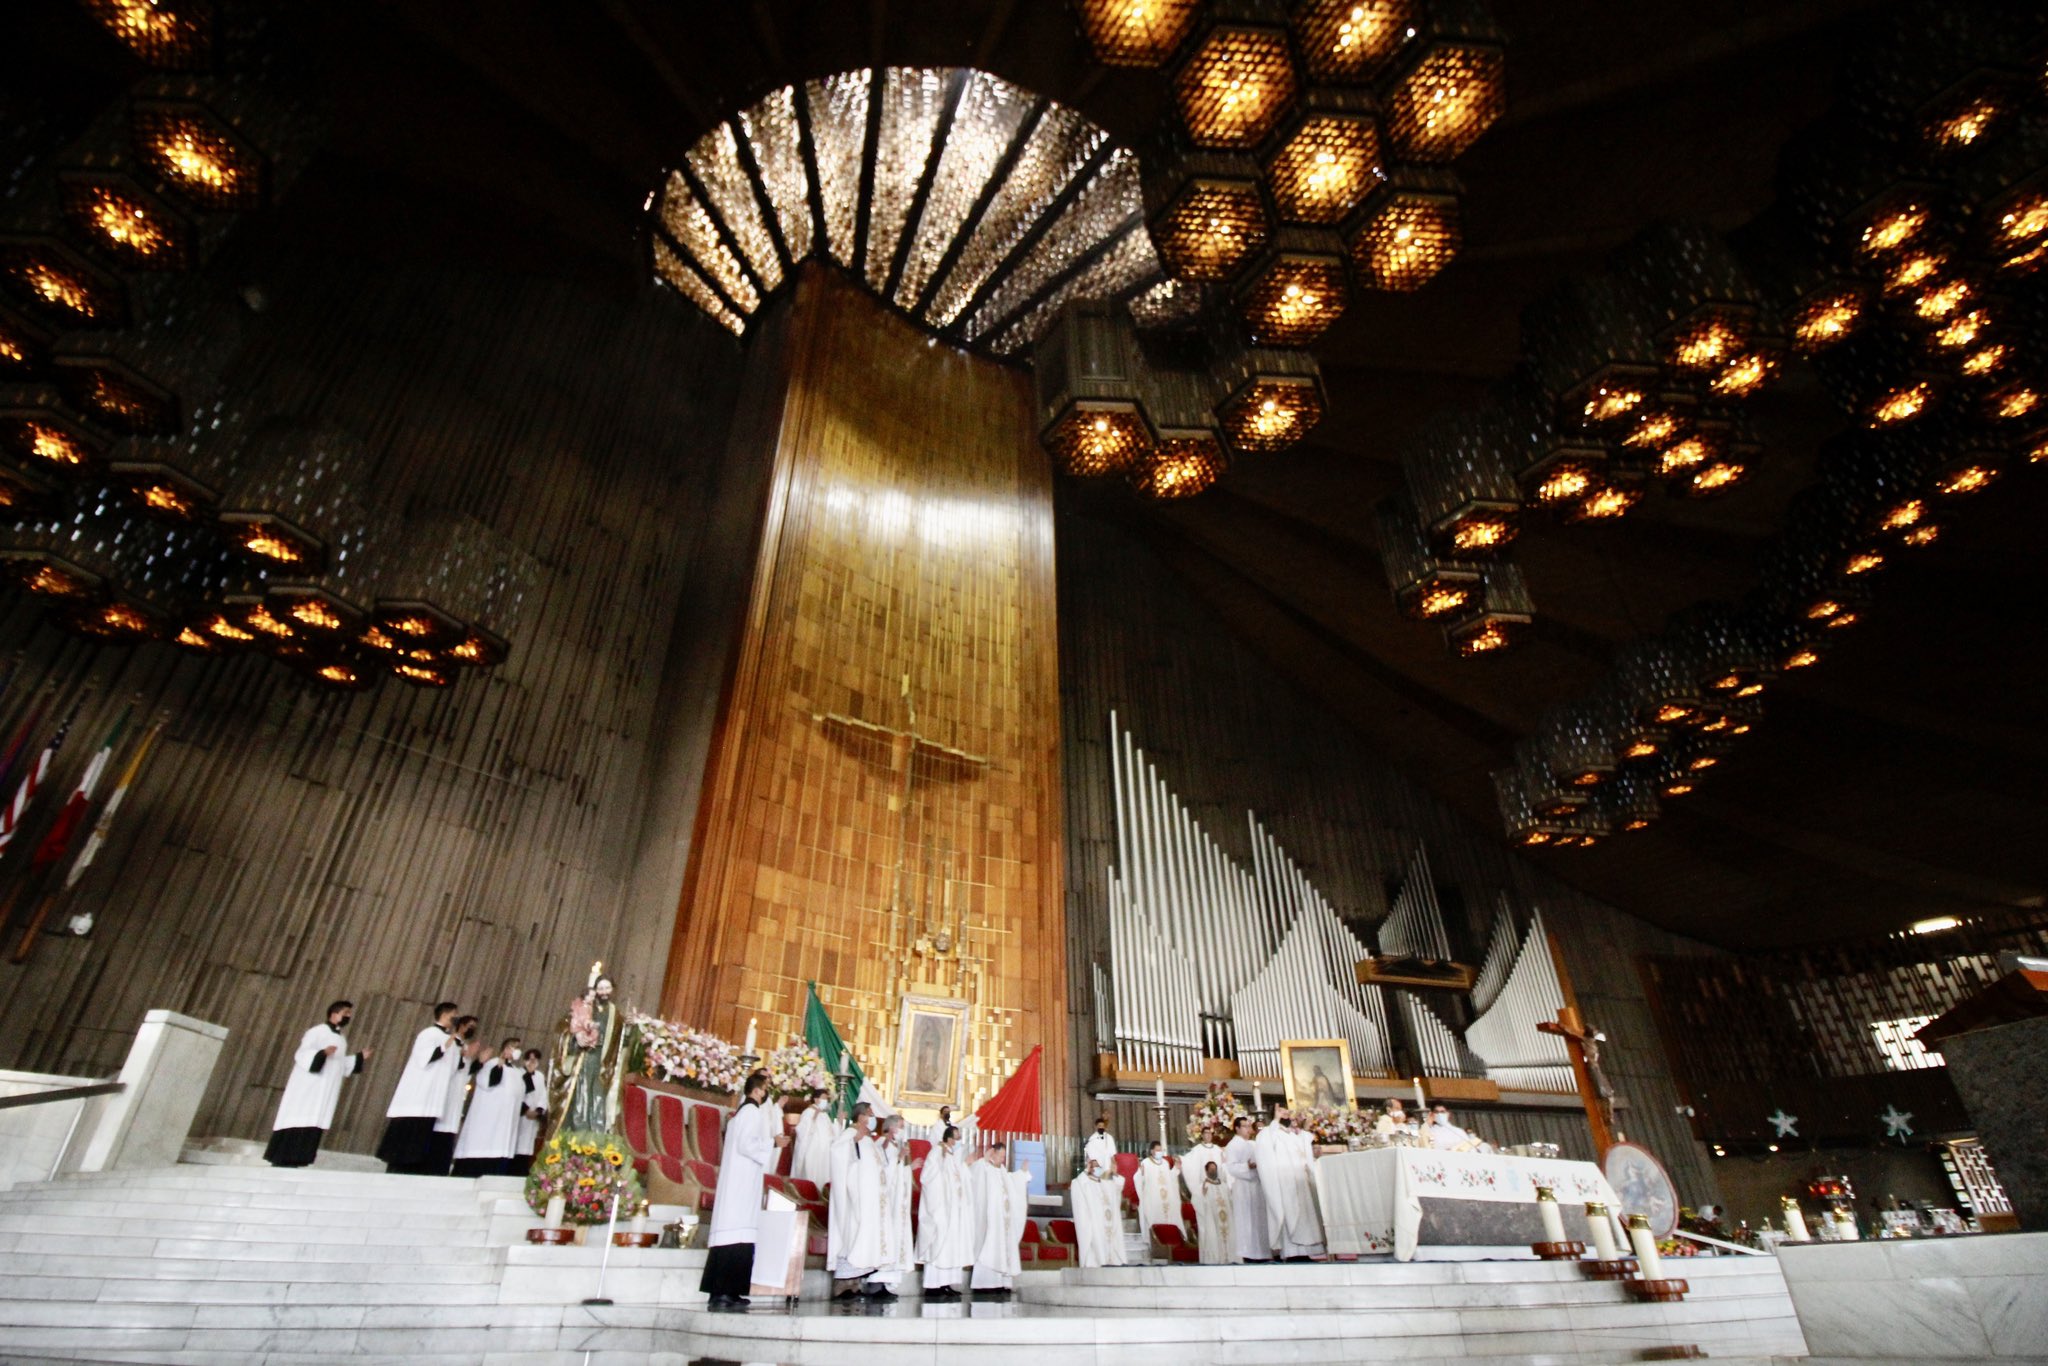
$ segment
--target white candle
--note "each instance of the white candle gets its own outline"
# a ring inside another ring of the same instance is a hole
[[[1263,1110],[1262,1091],[1261,1082],[1255,1081],[1253,1087],[1253,1111]]]
[[[1663,1280],[1661,1261],[1654,1236],[1649,1228],[1646,1215],[1632,1215],[1629,1219],[1628,1228],[1630,1241],[1639,1264],[1641,1277],[1646,1280]]]
[[[1160,1106],[1165,1106],[1165,1092],[1163,1078],[1159,1079],[1155,1079],[1155,1103]]]
[[[1586,1202],[1585,1211],[1597,1258],[1603,1261],[1617,1260],[1618,1249],[1607,1209],[1603,1202]]]
[[[1560,1210],[1550,1187],[1538,1187],[1536,1199],[1544,1234],[1544,1240],[1551,1243],[1561,1243],[1565,1241],[1565,1234]]]
[[[757,1032],[757,1022],[756,1018],[750,1018],[742,1051],[743,1055],[750,1056],[758,1056],[756,1052]]]
[[[1417,1113],[1417,1123],[1426,1122],[1428,1108],[1423,1089],[1422,1080],[1419,1076],[1413,1080],[1415,1102]]]
[[[1793,1197],[1783,1197],[1781,1202],[1788,1240],[1802,1242],[1810,1241],[1811,1236],[1800,1207]]]
[[[647,1214],[646,1206],[642,1205],[635,1213],[631,1226],[631,1231],[635,1236],[644,1234],[646,1230]]]
[[[548,1200],[544,1222],[547,1228],[558,1229],[562,1226],[566,1207],[566,1198],[561,1195],[554,1195]]]

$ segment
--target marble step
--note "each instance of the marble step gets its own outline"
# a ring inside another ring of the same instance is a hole
[[[486,1189],[510,1192],[520,1188],[521,1178],[506,1176],[482,1177],[429,1176],[330,1171],[313,1168],[230,1167],[183,1164],[163,1167],[66,1174],[51,1182],[33,1183],[40,1186],[73,1187],[111,1184],[152,1185],[164,1188],[273,1190],[288,1189],[309,1193],[368,1192],[395,1195],[439,1190]]]
[[[22,1211],[0,1205],[0,1236],[9,1233],[165,1238],[196,1238],[297,1243],[314,1239],[332,1244],[393,1246],[432,1243],[439,1245],[481,1244],[491,1220],[480,1214],[415,1216],[403,1220],[376,1218],[365,1220],[302,1218],[296,1221],[235,1218],[234,1212],[200,1208],[183,1217],[170,1211],[157,1216]]]
[[[357,1215],[368,1217],[489,1213],[506,1204],[524,1205],[523,1197],[481,1193],[440,1200],[374,1198],[358,1196],[302,1195],[239,1191],[208,1192],[174,1191],[146,1187],[131,1189],[111,1187],[82,1190],[38,1188],[0,1192],[0,1211],[58,1209],[97,1212],[107,1209],[159,1212],[166,1209],[261,1210],[300,1218]]]
[[[183,1249],[167,1246],[161,1239],[147,1250],[126,1248],[104,1254],[71,1246],[0,1252],[0,1296],[20,1297],[33,1293],[25,1284],[37,1280],[187,1279],[298,1282],[344,1282],[352,1279],[370,1282],[453,1284],[494,1284],[502,1272],[502,1262],[483,1255],[460,1257],[470,1249],[443,1250],[441,1259],[400,1261],[385,1257],[319,1260],[278,1257],[275,1245],[248,1256],[224,1255],[231,1244],[205,1244]]]
[[[266,1142],[239,1138],[215,1137],[188,1142],[179,1159],[181,1164],[231,1166],[268,1167],[265,1157]],[[316,1170],[379,1174],[385,1173],[384,1163],[373,1155],[344,1152],[324,1146],[315,1158]]]

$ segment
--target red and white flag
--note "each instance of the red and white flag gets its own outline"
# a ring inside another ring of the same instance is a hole
[[[79,826],[84,822],[97,788],[132,711],[132,707],[125,710],[114,723],[89,762],[77,785],[35,851],[31,861],[32,869],[40,871],[62,860]]]
[[[23,775],[11,799],[4,809],[0,809],[0,856],[4,856],[19,830],[27,808],[47,775],[55,756],[62,745],[77,711],[75,704],[72,712],[62,721],[31,767]]]
[[[114,819],[150,751],[163,730],[164,724],[160,719],[143,737],[134,750],[101,812],[97,822],[66,876],[64,887],[67,892],[74,887],[94,860],[107,838]]]

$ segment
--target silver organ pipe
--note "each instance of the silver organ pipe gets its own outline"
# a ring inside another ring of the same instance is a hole
[[[1504,893],[1499,899],[1486,950],[1471,993],[1471,1005],[1474,1012],[1482,1014],[1490,1007],[1504,984],[1513,965],[1518,947],[1515,920]]]
[[[1392,909],[1378,928],[1376,936],[1382,953],[1398,957],[1411,957],[1442,962],[1451,960],[1452,955],[1428,863],[1425,846],[1418,845]]]
[[[1540,912],[1533,919],[1492,1002],[1466,1032],[1470,1049],[1485,1061],[1487,1075],[1505,1088],[1572,1093],[1577,1089],[1567,1044],[1561,1037],[1539,1031],[1537,1024],[1555,1019],[1564,1002],[1562,988]]]
[[[1397,991],[1422,1073],[1427,1076],[1456,1077],[1482,1074],[1482,1065],[1462,1047],[1457,1037],[1428,1004],[1411,992]]]

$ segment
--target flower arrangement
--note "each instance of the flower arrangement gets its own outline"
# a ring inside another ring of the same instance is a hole
[[[1219,1142],[1227,1142],[1234,1131],[1237,1120],[1249,1113],[1232,1094],[1226,1082],[1210,1082],[1205,1100],[1190,1108],[1186,1131],[1189,1144],[1201,1144],[1205,1130],[1215,1129]]]
[[[617,1134],[569,1130],[553,1134],[536,1158],[527,1178],[525,1197],[529,1206],[536,1214],[545,1213],[550,1199],[559,1195],[565,1200],[565,1222],[580,1225],[600,1224],[610,1217],[615,1192],[622,1210],[636,1209],[644,1196],[639,1178],[632,1165],[626,1145]]]
[[[687,1084],[715,1091],[737,1093],[744,1080],[744,1070],[735,1047],[717,1036],[680,1024],[637,1012],[628,1017],[627,1058],[629,1068],[656,1080]]]
[[[1293,1110],[1297,1125],[1305,1129],[1318,1144],[1345,1144],[1354,1137],[1362,1138],[1372,1133],[1377,1112],[1362,1108],[1318,1106],[1305,1106]]]
[[[792,1042],[768,1054],[762,1065],[768,1074],[770,1095],[778,1100],[794,1098],[809,1100],[829,1094],[833,1084],[833,1079],[818,1051],[801,1042]]]

